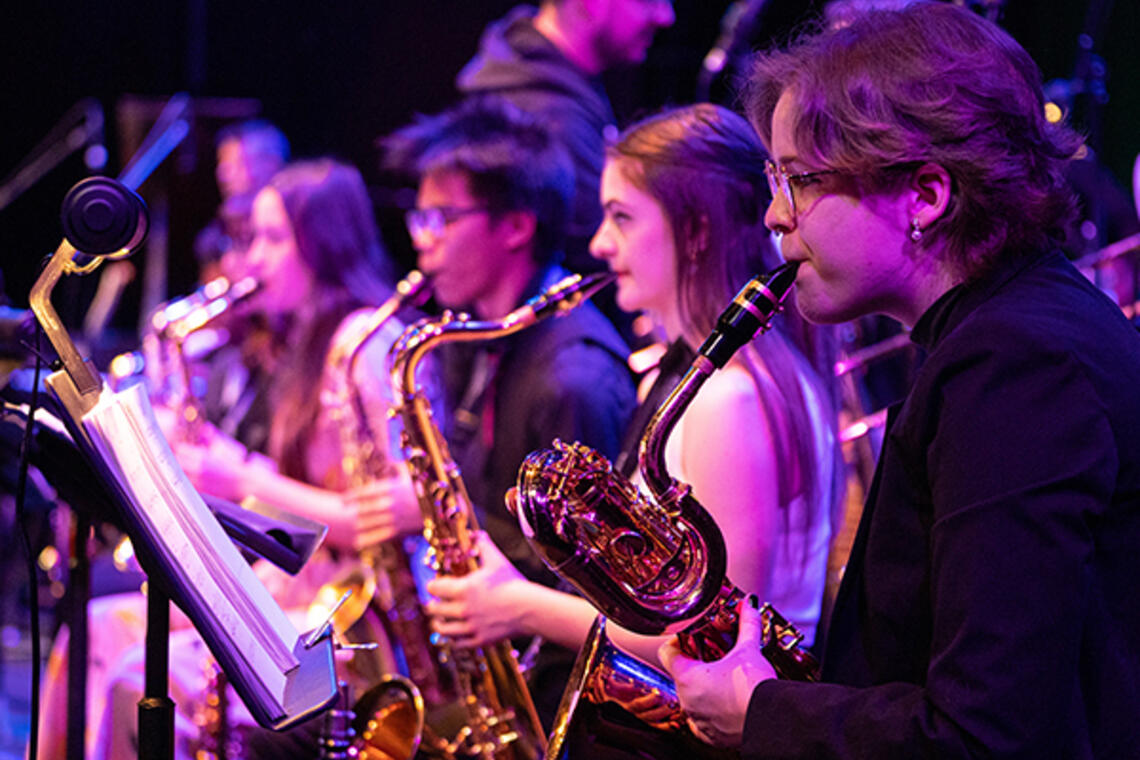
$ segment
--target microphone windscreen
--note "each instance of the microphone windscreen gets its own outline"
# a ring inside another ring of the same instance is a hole
[[[100,256],[135,247],[146,237],[148,225],[146,205],[138,195],[117,181],[107,177],[96,176],[84,179],[72,187],[62,201],[61,220],[65,236],[78,252],[93,256]]]

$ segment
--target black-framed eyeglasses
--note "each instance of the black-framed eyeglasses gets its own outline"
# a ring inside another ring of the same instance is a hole
[[[419,240],[425,235],[430,235],[434,238],[438,238],[444,234],[447,226],[464,216],[487,211],[488,207],[480,206],[461,208],[445,206],[439,206],[420,209],[411,209],[405,213],[405,221],[409,234],[413,241]]]
[[[818,177],[828,175],[840,173],[839,170],[831,169],[793,173],[789,173],[786,166],[779,166],[770,160],[765,162],[765,173],[773,200],[779,195],[785,200],[793,217],[796,213],[795,190],[812,184]]]

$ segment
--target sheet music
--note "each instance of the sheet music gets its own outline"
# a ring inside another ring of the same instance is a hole
[[[256,577],[186,477],[159,428],[141,383],[116,394],[104,389],[95,407],[82,418],[83,427],[106,462],[116,469],[115,473],[156,545],[173,557],[181,587],[201,603],[201,608],[215,617],[216,628],[257,678],[263,698],[272,699],[274,712],[283,712],[282,702],[288,673],[300,664],[293,651],[300,634]]]

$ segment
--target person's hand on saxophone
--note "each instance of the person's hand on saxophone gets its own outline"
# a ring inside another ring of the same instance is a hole
[[[525,579],[485,533],[481,531],[476,534],[475,547],[481,559],[481,567],[466,576],[438,577],[429,583],[426,590],[437,599],[426,606],[435,631],[449,639],[456,647],[467,648],[485,645],[512,636],[535,633],[529,627],[524,613],[533,606],[525,599],[536,586]]]
[[[740,605],[738,638],[734,646],[724,658],[711,662],[704,662],[682,655],[675,636],[660,647],[659,657],[669,675],[674,679],[678,698],[688,716],[688,723],[696,736],[711,745],[728,748],[740,748],[747,710],[754,688],[762,681],[776,678],[776,673],[761,651],[761,620],[754,595],[749,597],[750,603]]]
[[[422,532],[423,520],[407,466],[401,461],[393,464],[386,475],[340,493],[345,510],[351,517],[355,526],[355,549],[363,550],[404,535]]]
[[[249,484],[265,474],[276,474],[276,464],[269,458],[248,450],[244,445],[207,422],[201,421],[196,439],[171,438],[171,446],[182,468],[199,491],[237,503],[251,493]]]

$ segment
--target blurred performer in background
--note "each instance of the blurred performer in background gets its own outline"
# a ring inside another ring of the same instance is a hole
[[[416,209],[408,213],[408,228],[419,255],[418,266],[433,282],[435,298],[444,307],[469,310],[480,320],[497,320],[568,274],[559,264],[573,189],[573,171],[564,149],[531,117],[498,98],[470,99],[455,109],[408,127],[391,142],[415,153],[420,180]],[[510,337],[475,345],[474,358],[441,351],[453,420],[444,431],[484,528],[496,544],[526,577],[547,584],[555,581],[529,547],[503,501],[526,454],[556,438],[585,441],[608,455],[616,454],[634,401],[633,384],[624,363],[627,350],[614,329],[588,302],[561,317],[543,321]],[[543,646],[532,676],[532,695],[546,724],[556,709],[574,652]]]
[[[599,265],[589,257],[588,244],[602,217],[596,198],[604,157],[605,134],[616,135],[616,120],[599,76],[608,69],[643,62],[656,31],[674,23],[672,0],[543,0],[537,8],[519,5],[504,18],[486,27],[478,53],[457,76],[457,88],[465,95],[497,94],[539,119],[568,150],[573,161],[575,190],[571,216],[568,221],[565,266],[573,272],[599,271]],[[603,311],[625,331],[631,319],[613,307],[611,291],[605,290],[597,300]]]
[[[774,198],[766,217],[788,260],[801,262],[796,291],[798,308],[811,321],[829,323],[881,311],[913,327],[912,338],[929,352],[908,396],[892,414],[873,486],[828,628],[821,684],[780,682],[758,651],[756,612],[746,610],[737,647],[722,661],[702,664],[682,657],[672,642],[662,652],[693,725],[713,743],[741,747],[745,757],[908,757],[1095,758],[1135,757],[1140,737],[1140,597],[1135,588],[1140,525],[1140,412],[1140,337],[1112,304],[1055,250],[1074,206],[1062,172],[1078,141],[1065,127],[1045,121],[1039,71],[1024,50],[998,27],[952,4],[918,3],[898,12],[867,13],[842,30],[807,37],[787,51],[764,55],[756,66],[748,111],[774,159],[769,171]]]
[[[242,271],[233,271],[234,258],[241,259],[252,238],[249,217],[254,196],[289,161],[290,149],[289,142],[281,130],[269,122],[259,119],[246,121],[224,127],[217,135],[215,175],[221,201],[216,218],[199,233],[194,242],[194,250],[199,266],[199,282],[204,283],[221,274],[235,281]]]
[[[222,201],[216,219],[196,237],[194,249],[199,265],[199,282],[203,284],[223,275],[232,284],[249,274],[246,255],[253,238],[251,216],[254,197],[289,160],[290,148],[287,139],[275,125],[262,120],[250,120],[222,128],[217,139],[216,181]],[[271,382],[267,371],[276,361],[272,353],[280,347],[263,313],[233,310],[226,318],[230,342],[204,356],[202,410],[207,420],[251,450],[264,453],[268,444],[269,421],[268,394]]]
[[[358,564],[357,551],[395,533],[417,531],[421,522],[393,527],[385,523],[392,515],[414,514],[414,496],[386,417],[392,396],[386,370],[387,349],[403,331],[401,322],[393,318],[366,342],[349,378],[340,376],[345,368],[330,361],[338,345],[355,339],[368,316],[392,291],[389,263],[380,242],[365,186],[357,169],[328,160],[298,162],[279,172],[255,198],[252,215],[253,240],[248,255],[249,270],[263,285],[252,306],[265,315],[285,347],[272,371],[272,422],[269,439],[270,459],[249,456],[242,445],[211,429],[203,441],[172,441],[180,462],[199,491],[237,502],[249,496],[330,526],[324,545],[295,578],[267,566],[259,574],[281,606],[302,616],[321,586]],[[141,650],[126,655],[111,685],[97,749],[98,757],[127,757],[135,750],[133,716],[142,686]],[[180,750],[206,730],[192,725],[189,714],[204,700],[206,650],[192,630],[171,649],[171,692],[179,707]],[[361,454],[345,436],[345,424],[353,437],[364,426],[377,453],[393,465],[388,476],[349,489],[346,470]],[[366,420],[345,420],[348,411],[339,391],[346,380],[360,397]],[[252,722],[239,700],[232,699],[232,721]],[[389,501],[407,499],[412,509],[390,509]]]
[[[255,198],[251,217],[253,240],[247,255],[247,271],[262,284],[250,306],[267,317],[285,347],[273,369],[272,416],[267,452],[276,465],[273,470],[231,455],[233,442],[218,434],[203,447],[192,442],[175,442],[181,464],[201,490],[236,502],[249,495],[330,526],[327,543],[342,550],[352,550],[361,536],[361,517],[369,499],[356,492],[343,492],[342,454],[339,432],[320,390],[335,378],[326,361],[332,348],[348,338],[378,304],[393,293],[391,265],[380,242],[364,182],[355,168],[328,160],[299,162],[278,173]],[[390,394],[386,371],[387,348],[402,331],[402,323],[394,318],[366,344],[351,383],[363,394],[370,427],[382,452],[398,451],[395,440],[389,441],[386,416]]]
[[[751,343],[709,380],[678,423],[666,449],[672,475],[693,487],[693,494],[722,527],[727,545],[728,575],[739,586],[772,602],[811,639],[823,599],[828,546],[843,476],[836,460],[835,411],[827,361],[815,366],[818,336],[792,312],[774,321],[775,329]],[[765,154],[748,122],[725,108],[703,104],[665,112],[631,126],[608,152],[600,188],[605,217],[592,242],[592,252],[618,274],[618,304],[627,310],[644,310],[687,364],[743,283],[781,263],[763,224]],[[484,569],[462,579],[436,579],[429,588],[441,600],[430,610],[439,617],[438,630],[458,641],[476,643],[508,634],[537,634],[572,648],[581,646],[597,612],[585,599],[528,582],[487,548]],[[639,636],[610,626],[615,643],[655,665],[660,638]],[[633,464],[642,430],[630,438]]]

